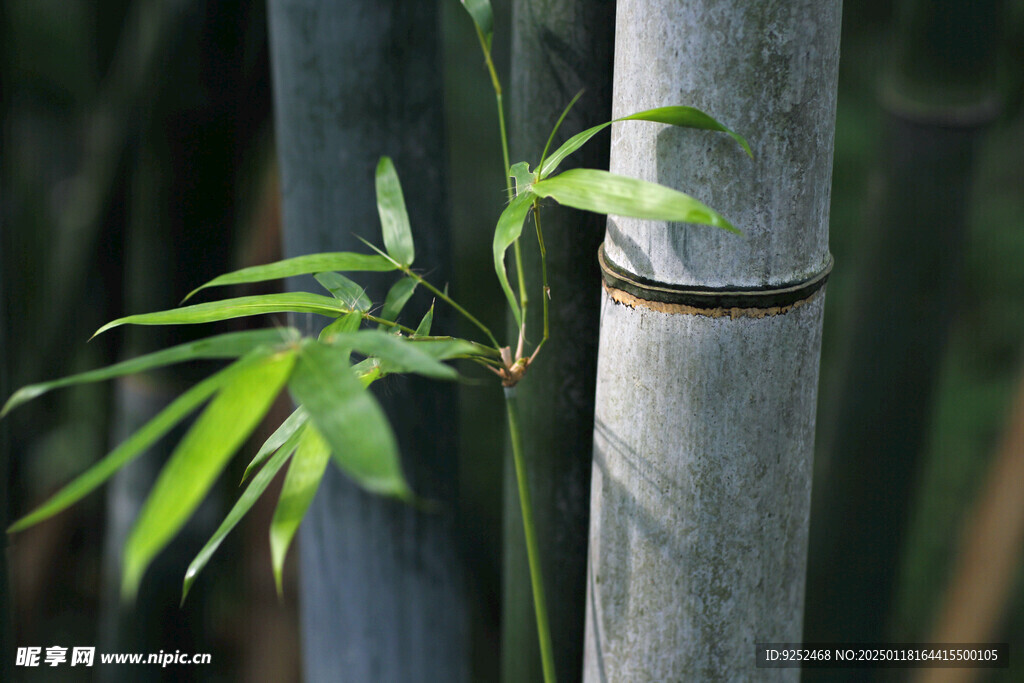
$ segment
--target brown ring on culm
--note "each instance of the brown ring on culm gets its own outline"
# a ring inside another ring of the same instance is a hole
[[[819,272],[806,280],[779,287],[721,288],[684,287],[651,281],[629,272],[609,260],[606,255],[603,242],[598,251],[598,260],[606,288],[623,291],[634,298],[644,301],[679,306],[685,309],[706,309],[727,311],[731,309],[764,309],[780,312],[808,299],[824,286],[831,272],[834,260],[830,253],[825,267]]]

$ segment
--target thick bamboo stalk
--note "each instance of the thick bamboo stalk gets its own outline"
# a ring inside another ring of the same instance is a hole
[[[603,217],[550,205],[543,208],[542,225],[547,254],[551,335],[525,381],[517,387],[522,424],[523,458],[532,498],[544,581],[550,598],[548,608],[557,671],[562,680],[580,680],[582,660],[586,559],[599,303],[592,290],[599,273],[593,255],[602,238]],[[509,102],[512,157],[536,164],[553,125],[574,95],[582,88],[586,91],[563,123],[556,144],[576,132],[609,120],[611,113],[611,77],[615,3],[610,0],[575,0],[556,3],[520,0],[513,5],[512,68]],[[509,682],[542,680],[542,673],[516,480],[510,460],[506,468],[505,488],[502,659],[502,678]],[[523,238],[524,271],[529,285],[528,340],[539,344],[544,329],[539,249],[533,227],[528,225]],[[566,162],[565,167],[608,168],[608,143],[605,137],[592,141]]]
[[[437,48],[437,3],[365,0],[344,3],[279,0],[269,3],[279,158],[281,163],[286,256],[330,250],[366,250],[354,235],[380,242],[372,176],[379,156],[391,155],[401,176],[416,241],[417,264],[431,269],[433,281],[443,283],[451,276],[447,231],[440,61]],[[397,379],[378,394],[395,427],[406,473],[416,494],[442,502],[442,513],[433,514],[363,493],[332,467],[328,470],[301,530],[300,597],[305,675],[309,681],[460,681],[468,679],[467,615],[462,564],[458,548],[454,495],[457,490],[453,386]],[[374,301],[383,301],[386,282],[380,278],[368,280]],[[426,298],[410,302],[408,310],[425,309]],[[435,325],[443,327],[446,312],[439,306]]]
[[[841,3],[804,1],[770,5],[704,0],[669,2],[630,0],[619,5],[617,18],[614,115],[670,104],[698,106],[749,138],[756,158],[752,161],[727,137],[640,124],[615,125],[612,136],[611,170],[680,188],[717,208],[746,234],[741,238],[704,227],[610,218],[604,248],[608,272],[603,300],[597,384],[584,680],[744,680],[753,678],[755,642],[800,641],[824,276],[830,266],[827,231]],[[764,670],[765,678],[797,680],[798,670]],[[656,301],[650,283],[680,291]]]

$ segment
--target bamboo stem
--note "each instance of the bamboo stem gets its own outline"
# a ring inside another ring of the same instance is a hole
[[[445,293],[430,283],[421,276],[407,267],[403,267],[402,270],[407,276],[411,277],[452,307],[469,321],[483,331],[494,346],[495,350],[500,349],[500,346],[488,327],[481,322],[452,299]]]
[[[548,281],[546,258],[546,249],[541,226],[540,219],[539,201],[535,200],[533,206],[533,213],[541,260],[542,286],[543,324],[543,337],[531,356],[531,362],[536,356],[540,349],[549,338],[549,308],[550,292]]]
[[[482,32],[477,26],[477,33],[495,94],[503,159],[503,174],[506,185],[507,201],[511,201],[514,197],[514,191],[510,176],[510,159],[507,130],[504,113],[503,98],[503,90],[494,64],[489,46]],[[524,320],[528,301],[524,277],[521,248],[517,239],[513,244],[520,299],[521,314]]]
[[[523,458],[517,403],[514,387],[505,388],[505,398],[522,516],[534,601],[539,643],[545,683],[555,683],[556,679],[553,654],[539,554],[539,549],[536,538],[528,485]]]

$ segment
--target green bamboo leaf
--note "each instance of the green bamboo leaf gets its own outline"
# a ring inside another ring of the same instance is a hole
[[[90,382],[100,381],[191,360],[233,358],[244,355],[258,347],[298,338],[298,332],[292,328],[256,330],[224,334],[180,345],[120,362],[107,367],[85,372],[48,382],[30,385],[21,388],[10,397],[0,413],[1,418],[14,408],[53,389]]]
[[[572,169],[556,176],[534,183],[533,192],[542,197],[549,197],[566,206],[598,213],[649,219],[703,224],[718,227],[738,234],[742,234],[719,214],[699,201],[681,192],[657,184],[591,169]]]
[[[430,308],[421,320],[415,331],[415,336],[419,337],[422,336],[429,336],[432,324],[434,311],[434,305],[432,303]]]
[[[296,351],[289,349],[264,358],[245,367],[213,399],[179,444],[159,475],[139,514],[124,546],[123,561],[122,595],[127,599],[134,599],[143,575],[150,562],[169,542],[198,506],[232,455],[248,437],[266,412],[291,373],[295,363]]]
[[[418,283],[416,280],[410,277],[406,277],[397,281],[389,290],[386,296],[380,318],[391,321],[396,321],[401,311],[404,306],[412,296]]]
[[[532,183],[534,182],[534,178],[527,162],[518,162],[509,168],[509,175],[514,179],[515,185],[515,193],[518,195],[528,192]]]
[[[495,231],[493,243],[493,255],[495,271],[509,304],[518,326],[522,324],[521,313],[514,294],[509,283],[504,261],[505,252],[521,234],[524,221],[532,205],[534,195],[528,191],[521,191],[505,209],[499,218]]]
[[[352,312],[342,316],[325,327],[319,335],[317,340],[328,343],[333,335],[340,333],[354,332],[359,329],[363,318],[362,312]]]
[[[195,289],[184,298],[183,303],[200,291],[209,287],[259,282],[330,271],[363,271],[378,272],[394,270],[395,266],[389,261],[378,256],[351,252],[330,252],[313,254],[295,257],[268,264],[250,267],[219,276]]]
[[[747,140],[742,136],[731,130],[701,110],[692,107],[680,106],[667,106],[644,111],[623,117],[618,120],[640,120],[664,123],[680,127],[721,132],[732,138],[746,153],[749,157],[753,158],[752,150]]]
[[[462,4],[471,17],[477,29],[482,36],[488,49],[490,49],[493,33],[493,12],[489,0],[461,0]]]
[[[315,428],[310,426],[303,433],[294,457],[290,464],[270,526],[270,541],[273,571],[278,595],[283,595],[282,580],[283,567],[288,548],[319,486],[331,454],[329,446]]]
[[[655,122],[690,128],[722,132],[733,138],[752,159],[752,150],[746,140],[700,110],[691,107],[679,106],[671,106],[646,110],[592,127],[577,134],[569,139],[544,162],[538,176],[543,179],[550,175],[565,158],[581,147],[595,135],[613,123],[628,120],[638,120]]]
[[[329,342],[333,347],[350,349],[366,356],[373,356],[381,361],[382,371],[386,373],[415,373],[437,379],[453,380],[459,377],[455,369],[440,362],[435,358],[421,350],[421,344],[413,342],[408,338],[375,330],[364,330],[358,332],[334,335]]]
[[[100,486],[115,473],[142,453],[246,367],[269,354],[270,350],[258,350],[197,384],[181,395],[104,458],[61,489],[42,505],[10,526],[7,532],[12,533],[25,529],[58,513],[74,504]]]
[[[240,484],[244,484],[251,474],[255,472],[280,448],[294,435],[301,430],[308,420],[308,414],[300,405],[278,428],[265,442],[253,458],[243,474]]]
[[[338,273],[333,272],[317,273],[314,278],[336,298],[341,301],[352,310],[367,311],[371,308],[372,303],[362,287],[352,280]]]
[[[118,319],[107,323],[94,333],[94,337],[108,330],[125,324],[148,325],[196,324],[255,315],[284,312],[308,312],[333,317],[352,311],[333,298],[302,292],[291,292],[229,299],[151,313],[134,315]]]
[[[378,360],[374,358],[368,358],[351,366],[351,370],[356,376],[364,388],[368,387],[375,381],[383,377],[385,373],[381,370],[380,365]]]
[[[409,220],[399,179],[391,158],[385,156],[380,159],[376,171],[375,181],[378,210],[381,222],[384,244],[389,255],[402,265],[407,266],[412,265],[414,258],[414,245]]]
[[[181,602],[183,604],[198,575],[202,571],[228,534],[233,530],[262,494],[275,476],[297,447],[304,432],[305,421],[299,427],[291,432],[287,438],[277,445],[272,453],[268,452],[269,459],[266,464],[255,476],[250,484],[236,502],[221,524],[190,564],[184,577]]]
[[[295,400],[306,408],[313,424],[330,446],[336,464],[358,484],[370,492],[407,499],[414,498],[402,474],[396,440],[383,411],[375,399],[364,387],[337,349],[307,340],[300,348],[295,370],[288,386]]]

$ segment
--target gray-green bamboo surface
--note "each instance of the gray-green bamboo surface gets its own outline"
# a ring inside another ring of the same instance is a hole
[[[801,633],[823,290],[798,305],[783,310],[714,312],[666,308],[603,295],[596,401],[584,680],[589,681],[740,680],[798,680],[798,669],[754,670],[755,642],[799,641]],[[612,127],[611,171],[660,182],[689,193],[718,210],[746,234],[743,238],[705,227],[609,218],[605,245],[610,261],[644,279],[692,287],[778,287],[800,282],[822,271],[829,261],[827,231],[841,2],[748,3],[737,0],[626,1],[617,7],[614,116],[668,104],[695,105],[749,139],[756,159],[751,160],[728,137],[629,122]]]
[[[603,234],[603,216],[545,205],[543,223],[551,297],[551,337],[518,390],[526,468],[532,499],[544,579],[550,600],[548,608],[557,672],[561,680],[580,680],[582,661],[586,558],[599,304],[593,288],[599,273],[594,257]],[[527,159],[536,164],[552,127],[569,101],[581,88],[586,91],[563,123],[555,146],[570,135],[610,119],[612,54],[615,4],[612,0],[575,0],[556,3],[522,0],[513,4],[512,65],[509,106],[512,161]],[[542,680],[542,670],[516,481],[510,456],[506,463],[505,486],[502,667],[503,679],[510,682]],[[532,285],[527,323],[530,342],[539,343],[543,331],[540,258],[534,229],[528,225],[522,238],[526,279]],[[566,167],[608,168],[607,136],[582,148]]]
[[[436,3],[364,0],[343,3],[281,0],[269,4],[277,138],[282,177],[286,256],[333,250],[367,250],[353,235],[381,242],[373,182],[378,156],[391,155],[402,181],[416,241],[417,264],[431,270],[431,280],[442,286],[451,276],[446,226],[446,181]],[[460,681],[468,679],[467,614],[462,564],[458,549],[454,494],[457,490],[454,386],[413,380],[387,382],[378,396],[393,422],[410,483],[417,494],[443,503],[440,514],[427,514],[405,504],[365,494],[330,466],[300,532],[300,601],[305,677],[311,681]],[[386,282],[371,278],[369,292],[378,303],[384,299]],[[429,298],[410,301],[407,311],[424,310]],[[440,309],[434,326],[446,325]]]

